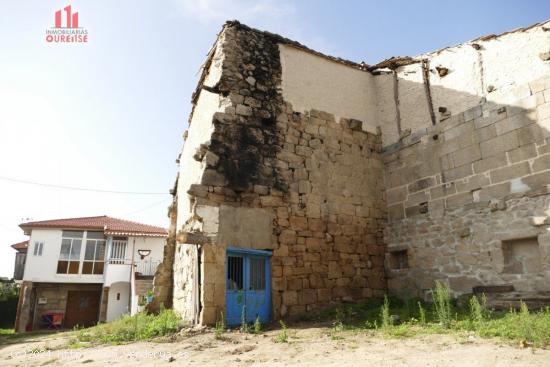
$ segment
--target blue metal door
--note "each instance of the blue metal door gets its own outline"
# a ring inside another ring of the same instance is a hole
[[[262,323],[266,323],[270,321],[271,306],[270,277],[270,266],[269,257],[272,253],[265,251],[232,248],[227,251],[226,274],[226,321],[228,325],[239,325],[244,321],[248,323],[252,323],[258,318]]]

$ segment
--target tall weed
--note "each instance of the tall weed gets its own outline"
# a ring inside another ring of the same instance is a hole
[[[437,319],[442,326],[446,328],[450,327],[452,318],[452,310],[450,290],[447,286],[436,280],[435,285],[435,289],[433,290],[434,304]]]

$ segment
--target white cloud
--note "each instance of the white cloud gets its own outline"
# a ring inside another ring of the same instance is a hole
[[[293,5],[284,1],[270,0],[175,0],[185,15],[203,23],[218,23],[225,20],[236,19],[247,22],[263,18],[263,20],[279,20],[287,16],[291,16],[295,13],[295,9]]]

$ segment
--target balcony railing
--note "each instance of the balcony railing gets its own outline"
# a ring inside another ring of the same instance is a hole
[[[113,240],[112,243],[110,251],[110,256],[109,263],[114,264],[125,264],[126,262],[126,258],[125,260],[126,255],[127,241],[123,240]]]
[[[111,264],[126,265],[130,265],[132,264],[132,260],[130,259],[114,259],[112,258],[108,260],[108,263]]]
[[[135,262],[135,271],[136,275],[147,276],[154,276],[156,271],[156,270],[161,262],[162,261],[144,260],[139,261],[139,260]]]

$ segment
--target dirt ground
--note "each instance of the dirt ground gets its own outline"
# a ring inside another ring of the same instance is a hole
[[[193,335],[178,335],[162,342],[139,342],[126,345],[71,349],[65,346],[71,334],[67,332],[50,335],[34,336],[16,343],[0,345],[0,366],[73,366],[77,365],[100,366],[115,364],[119,366],[228,366],[368,366],[507,366],[550,366],[550,350],[522,348],[518,345],[494,340],[487,340],[471,336],[428,335],[405,339],[387,339],[362,332],[340,332],[337,339],[331,337],[329,328],[312,327],[288,330],[289,343],[275,343],[280,330],[270,331],[255,335],[228,332],[224,334],[224,340],[216,340],[212,332],[203,332]]]

